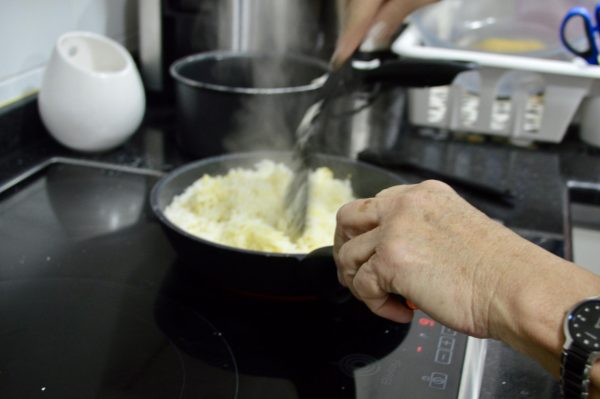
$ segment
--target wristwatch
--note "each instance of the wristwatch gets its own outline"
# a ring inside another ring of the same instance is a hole
[[[591,367],[595,360],[600,358],[600,296],[586,299],[574,305],[568,312],[564,322],[565,343],[562,350],[560,377],[561,392],[563,399],[580,399],[588,397]]]

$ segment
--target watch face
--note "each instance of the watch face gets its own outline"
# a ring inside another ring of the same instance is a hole
[[[600,300],[589,300],[580,305],[570,314],[568,324],[570,335],[575,343],[584,348],[593,351],[600,351]]]

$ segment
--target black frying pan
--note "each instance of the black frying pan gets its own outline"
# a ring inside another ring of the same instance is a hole
[[[282,254],[240,249],[205,240],[189,234],[176,226],[165,217],[164,211],[172,199],[204,174],[215,175],[224,174],[232,167],[253,167],[259,160],[268,159],[278,162],[289,163],[291,157],[289,153],[281,152],[256,152],[220,156],[208,158],[185,165],[173,171],[159,180],[153,188],[150,197],[151,207],[161,223],[171,243],[180,256],[183,264],[191,268],[202,278],[209,279],[225,288],[248,294],[303,299],[322,296],[324,293],[333,292],[338,286],[335,267],[330,247],[321,248],[309,254]],[[311,160],[311,167],[326,166],[332,170],[336,178],[345,178],[350,177],[355,196],[361,198],[373,196],[385,188],[403,183],[400,177],[385,170],[368,164],[341,157],[325,155],[314,155]]]

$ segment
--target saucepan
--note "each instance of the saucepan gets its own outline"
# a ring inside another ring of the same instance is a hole
[[[171,74],[175,82],[177,124],[176,139],[181,150],[195,157],[207,157],[226,153],[262,150],[282,150],[291,148],[294,139],[293,135],[294,129],[300,122],[303,114],[297,110],[306,108],[314,101],[323,81],[318,79],[324,76],[328,71],[326,62],[304,55],[215,51],[189,55],[177,61],[171,67]]]
[[[180,194],[196,180],[206,174],[213,176],[226,174],[231,168],[252,168],[258,161],[266,159],[287,164],[291,163],[291,152],[249,152],[210,157],[184,165],[167,174],[156,183],[150,194],[150,203],[153,211],[160,222],[170,242],[180,257],[181,264],[193,270],[195,275],[233,291],[250,295],[294,299],[316,299],[329,294],[333,294],[340,289],[331,247],[320,248],[308,254],[274,253],[241,249],[212,242],[188,233],[170,221],[165,214],[165,210],[175,196]],[[344,157],[321,154],[314,154],[310,161],[311,168],[323,166],[328,167],[338,179],[350,178],[354,194],[358,198],[372,197],[384,189],[404,182],[400,177],[384,169]]]
[[[173,63],[170,70],[175,83],[177,126],[175,134],[180,149],[193,157],[215,156],[225,153],[265,150],[290,150],[295,142],[295,132],[307,108],[319,99],[323,85],[330,72],[327,64],[321,60],[303,55],[264,53],[213,51],[188,56]],[[365,121],[356,108],[363,109],[367,105],[359,106],[353,103],[363,104],[365,92],[370,93],[367,103],[387,97],[383,93],[398,87],[426,87],[450,84],[458,74],[473,69],[475,65],[463,62],[444,60],[403,59],[386,50],[375,52],[355,54],[340,84],[343,88],[334,102],[338,118],[329,118],[328,135],[320,138],[329,153],[339,153],[339,147],[346,146],[356,121],[362,126]],[[397,129],[393,124],[398,118],[398,100],[385,100],[377,103],[375,108],[382,107],[377,113],[378,130]],[[357,119],[350,118],[355,114]]]

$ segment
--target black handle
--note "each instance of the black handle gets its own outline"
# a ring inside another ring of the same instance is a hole
[[[475,69],[475,64],[457,61],[442,61],[411,59],[399,59],[397,60],[384,62],[377,68],[360,72],[363,81],[370,83],[376,82],[385,83],[396,86],[409,87],[425,87],[444,86],[452,83],[458,74]]]
[[[353,56],[355,72],[362,81],[368,83],[385,83],[396,86],[409,87],[430,87],[448,85],[452,83],[458,74],[476,69],[477,63],[448,60],[432,60],[400,57],[388,50],[373,52],[358,52]]]
[[[313,287],[313,291],[321,298],[328,302],[338,304],[347,302],[352,296],[351,292],[340,284],[337,277],[337,271],[333,255],[333,246],[329,246],[316,249],[305,256],[301,261],[299,267],[300,277],[308,279],[307,284]]]
[[[352,295],[350,290],[340,284],[337,278],[337,274],[335,262],[333,258],[333,246],[328,246],[316,249],[305,256],[301,261],[300,268],[302,268],[302,275],[310,279],[316,293],[322,298],[331,303],[338,304],[344,303],[351,299]],[[408,307],[414,310],[414,305],[403,297],[397,294],[390,294],[393,298]]]

